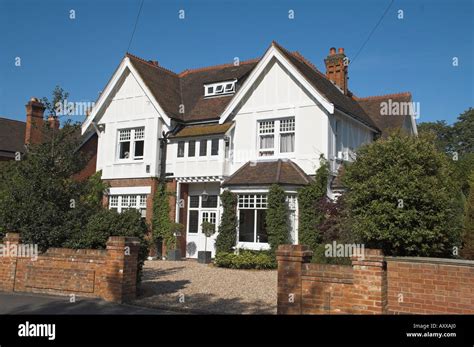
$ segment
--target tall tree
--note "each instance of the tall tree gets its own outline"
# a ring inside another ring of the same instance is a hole
[[[466,204],[464,224],[463,237],[463,246],[461,251],[461,255],[466,259],[474,260],[474,169],[469,176],[470,192]]]

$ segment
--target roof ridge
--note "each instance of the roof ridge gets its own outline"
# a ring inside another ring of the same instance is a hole
[[[5,117],[1,117],[0,115],[0,119],[4,119],[5,120],[17,122],[26,124],[26,122],[14,119],[7,118]]]
[[[280,182],[281,170],[282,161],[283,160],[279,159],[277,161],[277,169],[276,176],[275,178],[276,182]]]
[[[150,62],[149,61],[127,52],[126,55],[126,56],[131,57],[138,60],[143,63],[155,68],[159,69],[165,72],[167,72],[175,76],[178,76],[178,74],[169,69],[163,67],[159,65],[156,65]]]
[[[354,99],[358,101],[365,100],[370,100],[380,98],[394,97],[401,96],[410,96],[411,98],[411,93],[409,92],[402,92],[398,93],[395,93],[382,95],[378,95],[365,97],[358,97],[354,95]]]
[[[197,68],[191,69],[187,69],[183,71],[178,74],[179,77],[183,77],[191,73],[194,73],[203,71],[207,71],[209,70],[222,68],[234,66],[239,66],[243,64],[249,64],[254,63],[260,61],[261,58],[253,58],[255,59],[250,59],[243,61],[239,62],[239,65],[234,65],[234,63],[228,63],[210,66],[208,66]]]

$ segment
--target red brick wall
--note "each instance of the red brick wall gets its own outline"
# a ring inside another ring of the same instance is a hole
[[[100,297],[108,301],[123,302],[135,298],[136,294],[136,282],[139,242],[138,238],[130,237],[109,237],[106,250],[98,250],[82,249],[78,250],[59,248],[53,248],[40,255],[35,259],[30,257],[4,256],[0,258],[0,291],[13,292],[27,292],[44,293],[65,295],[74,294],[78,296],[93,297]],[[3,241],[8,247],[19,244],[19,234],[9,232]]]
[[[379,250],[366,249],[363,256],[353,257],[351,266],[344,266],[308,263],[312,254],[306,246],[298,245],[283,245],[277,250],[278,270],[278,314],[394,314],[401,313],[424,314],[474,314],[474,261],[425,258],[385,258]]]
[[[454,314],[474,314],[474,261],[427,258],[387,258],[388,278],[388,313]]]

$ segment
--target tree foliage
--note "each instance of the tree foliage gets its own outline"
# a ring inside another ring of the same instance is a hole
[[[431,136],[410,137],[402,135],[393,135],[386,139],[382,139],[358,150],[357,161],[347,167],[343,181],[349,190],[347,200],[351,215],[353,232],[370,248],[381,248],[387,255],[407,255],[449,257],[453,257],[453,247],[459,246],[462,209],[459,186],[452,178],[452,168],[447,157],[436,149]]]
[[[467,259],[474,260],[474,169],[469,177],[470,190],[466,204],[464,224],[463,237],[463,244],[461,254],[463,258]]]
[[[289,232],[288,213],[286,203],[286,196],[283,188],[277,184],[273,184],[270,188],[268,196],[268,202],[266,214],[266,229],[270,246],[272,253],[275,252],[279,245],[289,243]]]
[[[100,181],[100,173],[85,181],[80,182],[71,178],[81,170],[87,159],[81,153],[76,151],[80,140],[78,136],[79,126],[68,123],[61,129],[56,131],[55,136],[40,144],[30,146],[27,152],[20,161],[12,161],[1,171],[0,196],[0,228],[3,232],[10,231],[20,231],[24,242],[37,243],[41,250],[60,246],[76,233],[86,224],[87,219],[101,208],[100,199],[105,187]]]
[[[154,196],[153,205],[152,231],[153,235],[153,240],[156,241],[160,237],[164,242],[167,247],[173,248],[176,243],[176,239],[173,233],[173,222],[171,221],[170,214],[169,198],[171,193],[167,191],[166,184],[167,183],[161,182],[160,183],[157,190]]]
[[[223,211],[218,229],[219,234],[217,235],[216,242],[216,252],[232,252],[233,248],[236,244],[236,240],[237,236],[236,232],[237,226],[237,218],[236,213],[237,199],[236,195],[226,189],[220,196],[221,202],[223,207]]]
[[[309,185],[303,188],[298,191],[299,217],[299,226],[298,230],[299,236],[299,243],[307,245],[314,251],[322,240],[321,234],[318,229],[318,226],[322,221],[324,217],[324,213],[318,208],[319,203],[322,198],[326,197],[329,171],[328,164],[326,160],[321,156],[320,161],[320,165],[316,173],[315,180]]]

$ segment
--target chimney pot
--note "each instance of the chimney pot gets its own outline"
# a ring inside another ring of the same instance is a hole
[[[336,54],[336,48],[335,47],[331,47],[329,52],[329,56],[330,54],[331,56]]]
[[[339,48],[338,51],[339,54],[344,54],[344,48]]]

